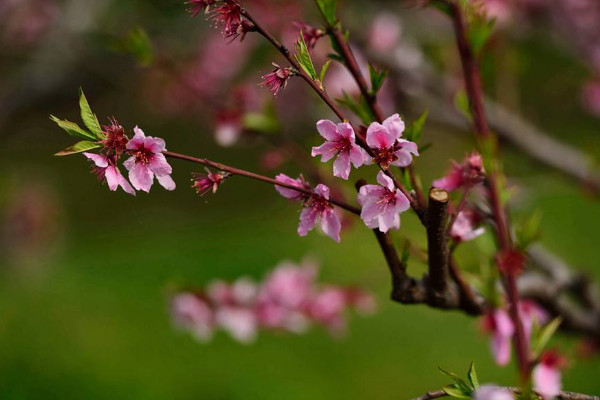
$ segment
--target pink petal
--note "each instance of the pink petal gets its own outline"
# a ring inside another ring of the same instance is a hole
[[[275,185],[275,188],[280,195],[288,199],[300,199],[304,193],[287,188],[281,186]],[[290,177],[280,172],[275,178],[276,180],[289,185],[295,186],[301,188],[303,185],[297,180]]]
[[[340,242],[340,237],[341,223],[339,218],[332,208],[323,213],[321,220],[321,227],[325,233],[337,242]]]
[[[352,144],[350,151],[350,160],[356,169],[363,165],[364,162],[363,157],[363,152],[361,148],[355,144]]]
[[[336,124],[329,120],[319,120],[316,125],[318,131],[320,135],[328,141],[334,141],[339,139],[339,135]]]
[[[410,207],[410,202],[406,196],[401,192],[398,190],[396,190],[396,196],[395,194],[396,202],[395,208],[396,212],[403,212],[409,209]]]
[[[134,189],[124,176],[119,172],[118,179],[118,183],[121,188],[127,193],[135,196],[136,194]]]
[[[400,144],[401,148],[419,157],[418,146],[416,143],[406,140],[402,139],[398,139],[397,141],[399,145]]]
[[[306,207],[301,211],[300,216],[300,222],[298,227],[298,231],[299,236],[306,236],[308,232],[312,230],[317,223],[317,219],[319,215],[318,211],[312,207]]]
[[[254,313],[250,310],[242,308],[226,307],[217,311],[217,323],[231,335],[235,340],[245,344],[253,342],[255,340],[257,332],[257,321]]]
[[[94,163],[97,167],[104,168],[108,167],[108,158],[102,155],[93,153],[85,152],[82,154],[89,159],[94,162]]]
[[[154,153],[159,153],[165,150],[166,146],[165,142],[162,138],[150,137],[146,137],[144,143],[144,147],[148,150]]]
[[[168,175],[172,173],[172,168],[167,161],[165,156],[161,153],[157,153],[152,156],[149,161],[148,166],[151,171],[158,176]]]
[[[394,153],[398,159],[390,164],[396,166],[401,167],[405,167],[409,166],[412,162],[412,157],[411,153],[403,148],[401,148]]]
[[[561,374],[559,370],[555,368],[552,368],[542,363],[537,365],[532,372],[533,387],[535,391],[542,395],[546,399],[550,399],[555,397],[560,393],[561,387]]]
[[[389,207],[385,207],[384,211],[380,213],[378,220],[379,226],[379,230],[384,233],[393,228],[398,230],[400,226],[400,219],[399,214],[395,212],[393,208],[388,206]]]
[[[349,154],[345,151],[341,151],[338,155],[337,159],[333,162],[333,175],[341,178],[346,180],[348,179],[351,167]]]
[[[501,366],[507,365],[510,360],[511,352],[511,345],[510,338],[498,335],[493,335],[491,342],[491,347],[492,353],[497,364]]]
[[[368,145],[373,148],[389,148],[395,143],[396,137],[393,133],[391,133],[383,126],[377,122],[373,122],[367,129],[366,140]]]
[[[314,190],[314,193],[321,196],[327,200],[329,200],[330,193],[330,189],[325,185],[324,184],[320,184],[316,186]]]
[[[320,146],[312,148],[311,155],[314,157],[321,154],[321,161],[326,162],[333,158],[338,152],[338,149],[335,142],[331,142],[327,141]]]
[[[134,129],[135,134],[132,139],[131,138],[127,144],[126,148],[132,150],[137,150],[142,149],[144,145],[145,135],[143,131],[136,126]]]
[[[161,175],[163,176],[156,175],[156,177],[160,185],[167,190],[171,191],[175,189],[176,185],[170,175]]]
[[[382,186],[390,190],[394,190],[395,186],[392,179],[386,175],[383,171],[379,171],[377,177],[377,182]]]
[[[146,166],[140,163],[136,163],[129,173],[129,178],[133,187],[137,190],[142,190],[148,193],[153,183],[153,179],[154,175]]]
[[[108,186],[111,191],[115,191],[118,188],[119,184],[119,177],[120,173],[119,172],[115,166],[108,166],[105,171],[105,175],[106,181]]]
[[[354,142],[355,136],[354,130],[353,130],[352,126],[348,123],[338,123],[337,125],[338,139],[340,138],[344,138],[351,139],[352,142]]]
[[[402,135],[405,128],[405,125],[398,114],[396,113],[384,120],[382,124],[390,133],[395,139],[399,139]]]
[[[135,164],[136,158],[137,157],[133,156],[124,161],[123,165],[124,165],[126,169],[130,171],[134,166]]]

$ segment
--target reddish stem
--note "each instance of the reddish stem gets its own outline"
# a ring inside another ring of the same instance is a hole
[[[237,168],[203,158],[198,158],[190,156],[169,151],[164,151],[163,154],[168,157],[179,159],[199,164],[230,173],[230,174],[242,176],[264,182],[294,190],[300,192],[309,196],[313,194],[312,190],[306,189],[281,182],[275,179]],[[360,209],[357,208],[342,201],[331,198],[329,200],[330,203],[357,215],[360,215]]]

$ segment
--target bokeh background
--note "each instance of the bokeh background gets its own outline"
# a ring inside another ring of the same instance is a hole
[[[95,112],[104,123],[113,115],[128,129],[139,124],[148,134],[164,137],[170,150],[203,156],[273,176],[278,170],[292,174],[300,171],[287,157],[277,159],[277,135],[286,134],[306,150],[318,143],[313,121],[332,116],[301,83],[292,81],[276,101],[257,85],[272,61],[283,61],[256,37],[227,47],[203,16],[191,19],[180,2],[125,0],[1,0],[0,5],[0,397],[4,399],[340,399],[405,399],[448,383],[437,367],[463,373],[474,360],[482,381],[514,384],[514,367],[496,368],[476,320],[460,314],[389,302],[389,276],[372,234],[359,221],[343,232],[341,245],[316,232],[302,239],[295,234],[299,211],[268,186],[237,178],[230,179],[215,196],[197,197],[188,186],[191,172],[199,169],[179,161],[172,161],[177,190],[169,193],[158,187],[134,197],[100,186],[82,156],[58,158],[52,154],[71,144],[71,139],[48,120],[49,113],[78,122],[77,87],[83,86]],[[489,96],[561,141],[584,151],[593,164],[600,145],[600,96],[594,94],[595,60],[586,49],[587,42],[542,2],[493,1],[489,5],[499,20],[482,65]],[[375,294],[380,311],[370,318],[351,318],[348,335],[338,340],[317,328],[302,336],[262,332],[256,343],[245,347],[221,333],[209,344],[201,344],[172,328],[166,300],[171,287],[205,284],[216,277],[232,280],[244,274],[258,279],[283,259],[298,261],[308,255],[320,261],[322,279],[337,284],[360,284]],[[600,280],[598,253],[600,202],[579,183],[537,162],[509,143],[502,143],[505,170],[515,188],[514,218],[542,210],[542,243],[573,265]],[[380,22],[391,47],[367,47],[416,71],[430,69],[458,88],[460,72],[449,24],[440,13],[397,2],[341,1],[340,11],[355,43],[369,44],[373,23]],[[231,147],[218,146],[213,135],[224,112],[237,106],[241,84],[261,110],[273,109],[281,128],[268,139],[245,134]],[[434,119],[426,125],[425,138],[434,145],[418,159],[417,167],[426,184],[443,174],[450,158],[460,159],[473,145],[468,131]],[[248,1],[253,10],[290,43],[294,38],[293,20],[319,24],[313,2],[260,1]],[[577,338],[560,335],[554,340],[573,360],[563,379],[566,390],[600,394],[600,359],[579,357]],[[410,104],[428,104],[418,84],[410,95],[388,86],[385,103],[387,112],[401,112],[409,121],[421,112]],[[492,245],[490,238],[484,237],[460,250],[465,268],[475,273],[484,261],[476,254]],[[408,237],[415,243],[423,243],[424,235],[414,216],[405,213],[395,241]],[[600,26],[600,12],[592,17],[581,13],[590,31]],[[334,68],[331,88],[349,84]],[[325,39],[315,51],[317,60],[328,52]],[[451,89],[443,106],[455,110]],[[417,276],[423,268],[415,259],[410,268]],[[145,30],[153,50],[149,52],[139,28]],[[561,7],[586,2],[559,1]]]

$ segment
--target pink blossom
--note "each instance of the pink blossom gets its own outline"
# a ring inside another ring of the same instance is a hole
[[[342,333],[345,328],[346,322],[344,316],[344,312],[347,305],[347,299],[346,292],[337,287],[328,287],[317,293],[311,300],[309,307],[309,311],[311,318],[320,323],[325,325],[331,333],[338,334]]]
[[[326,35],[325,31],[321,29],[313,27],[302,22],[294,22],[294,26],[301,31],[301,33],[309,51],[313,49],[320,38]]]
[[[306,264],[302,266],[297,266],[290,262],[283,262],[268,276],[261,289],[261,296],[268,297],[270,301],[280,304],[287,308],[298,308],[304,305],[312,295],[313,287],[315,283],[317,272],[317,268],[311,264]]]
[[[335,156],[338,156],[333,165],[333,175],[344,179],[348,179],[352,163],[356,169],[363,164],[363,154],[360,147],[355,144],[355,134],[352,126],[348,123],[340,123],[336,124],[328,120],[319,120],[316,125],[318,132],[326,141],[320,146],[312,148],[311,156],[321,155],[321,161],[326,162]]]
[[[105,138],[100,142],[103,144],[105,152],[119,156],[126,151],[126,146],[129,140],[125,134],[124,128],[120,125],[116,119],[110,119],[110,125],[103,126],[103,133],[105,134]]]
[[[237,110],[227,110],[219,112],[215,118],[215,124],[214,133],[217,144],[224,147],[229,147],[236,144],[243,132],[243,114]]]
[[[510,390],[504,387],[500,387],[486,384],[487,385],[482,385],[477,389],[473,395],[473,400],[515,400],[514,396]]]
[[[259,86],[266,86],[270,92],[272,92],[276,96],[280,90],[286,87],[288,80],[291,75],[290,69],[286,68],[281,68],[278,64],[273,63],[272,65],[275,67],[273,71],[260,77],[264,80]]]
[[[225,37],[236,32],[238,27],[242,21],[241,10],[240,6],[234,0],[224,0],[220,6],[212,11],[211,17],[217,25],[222,25],[222,33]]]
[[[368,127],[366,137],[367,144],[371,147],[375,154],[373,160],[386,169],[391,165],[402,167],[406,167],[412,163],[412,155],[419,156],[417,145],[414,143],[400,138],[405,128],[404,123],[398,114],[394,114],[383,121],[383,123],[374,122]]]
[[[107,182],[108,186],[111,191],[116,191],[119,186],[128,194],[135,195],[135,191],[126,178],[122,175],[113,158],[110,158],[100,154],[85,152],[82,154],[95,164],[95,171],[100,180]]]
[[[452,225],[450,234],[453,240],[457,242],[464,242],[472,240],[481,235],[486,231],[483,227],[475,228],[480,220],[478,216],[473,210],[465,210],[459,212]]]
[[[216,193],[217,189],[224,181],[229,175],[228,173],[224,172],[212,172],[206,167],[206,174],[198,173],[193,173],[192,186],[200,196],[203,196],[209,192]]]
[[[165,143],[163,139],[150,136],[146,137],[143,131],[136,126],[134,129],[135,135],[127,144],[127,148],[132,156],[124,162],[125,167],[129,170],[129,178],[134,188],[148,192],[152,186],[155,176],[160,184],[167,190],[175,190],[175,183],[170,176],[172,169],[168,163],[162,151],[166,150]]]
[[[565,364],[565,359],[555,351],[551,350],[543,353],[539,364],[533,369],[532,373],[533,389],[545,399],[550,399],[555,397],[561,392],[561,370]]]
[[[320,183],[314,190],[312,194],[305,203],[300,215],[300,221],[297,233],[301,236],[306,236],[308,232],[312,230],[319,221],[322,230],[336,242],[340,242],[340,238],[339,234],[341,229],[341,222],[333,207],[329,202],[330,188]]]
[[[171,304],[172,313],[175,324],[179,327],[191,331],[196,339],[202,342],[210,340],[213,333],[215,322],[215,317],[211,308],[201,297],[191,293],[183,292],[173,297]]]
[[[310,187],[301,174],[296,180],[280,172],[275,178],[276,180],[285,184],[297,187],[301,189],[310,190]],[[279,194],[286,198],[291,200],[302,201],[306,200],[309,196],[302,192],[291,189],[283,186],[275,185],[275,188]]]
[[[534,323],[538,326],[542,326],[549,322],[550,318],[549,314],[535,302],[530,300],[521,300],[518,305],[518,310],[521,321],[524,329],[525,337],[529,340],[532,332]]]
[[[362,207],[361,212],[361,217],[367,226],[372,229],[379,228],[380,231],[386,233],[390,228],[399,229],[400,225],[400,213],[406,211],[410,206],[409,201],[401,191],[395,188],[393,181],[383,171],[379,171],[377,178],[379,185],[365,185],[360,188],[357,200]]]
[[[391,52],[397,44],[402,32],[402,27],[401,22],[398,17],[386,12],[381,12],[374,19],[369,31],[369,47],[377,52],[384,53]]]
[[[503,366],[509,362],[511,353],[511,339],[515,331],[514,326],[507,312],[502,309],[495,309],[483,316],[482,325],[483,330],[491,334],[492,338],[490,344],[492,353],[497,364]]]
[[[245,306],[250,305],[255,301],[258,291],[257,285],[250,279],[246,277],[241,277],[231,284],[218,279],[213,281],[207,286],[206,291],[208,297],[216,306]]]
[[[475,152],[470,155],[467,155],[461,164],[452,161],[451,170],[442,178],[434,181],[432,185],[438,188],[444,189],[450,192],[462,187],[468,188],[480,183],[483,181],[485,172],[481,155]]]
[[[254,312],[250,309],[239,307],[224,307],[217,310],[216,315],[217,324],[230,334],[234,339],[241,343],[247,344],[253,342],[256,338],[258,326],[258,322]]]
[[[582,100],[583,104],[587,111],[596,116],[600,117],[600,81],[590,81],[585,84],[582,90]]]

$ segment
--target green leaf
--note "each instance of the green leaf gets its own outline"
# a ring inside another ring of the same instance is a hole
[[[320,11],[328,25],[331,26],[335,25],[337,21],[336,15],[336,0],[318,0],[316,1]]]
[[[531,244],[539,239],[541,235],[540,228],[541,219],[543,214],[541,210],[538,209],[533,213],[524,221],[517,225],[516,229],[517,243],[519,247],[524,250],[528,248]]]
[[[243,127],[248,130],[253,131],[267,133],[276,133],[279,129],[279,125],[277,121],[273,116],[266,113],[254,112],[256,113],[245,113],[243,117]]]
[[[473,388],[466,383],[461,377],[454,373],[450,372],[447,371],[438,366],[438,368],[443,374],[448,376],[452,378],[458,386],[463,392],[468,393],[472,392]]]
[[[428,114],[427,108],[417,119],[407,126],[406,130],[404,134],[407,140],[417,143],[419,142],[422,136],[423,132],[423,128],[427,118]]]
[[[79,104],[81,112],[81,116],[82,120],[87,128],[94,134],[96,138],[100,139],[104,139],[105,136],[101,129],[100,125],[96,116],[92,111],[86,98],[82,88],[79,88]]]
[[[475,367],[474,362],[472,362],[469,369],[468,373],[468,377],[469,381],[474,389],[476,389],[479,387],[479,383]]]
[[[145,30],[138,26],[130,31],[126,40],[125,39],[124,47],[125,51],[134,56],[139,63],[143,66],[148,66],[152,64],[155,58],[154,50],[151,42]]]
[[[472,119],[472,114],[470,108],[469,101],[466,93],[463,89],[456,92],[454,99],[454,104],[457,110],[460,111],[470,122]]]
[[[82,152],[101,147],[101,145],[95,142],[89,141],[80,141],[74,145],[56,153],[55,156],[62,156],[74,154]]]
[[[69,135],[80,138],[96,140],[97,138],[95,135],[79,127],[76,123],[66,120],[61,120],[51,114],[50,119],[54,122],[61,128],[66,131]]]
[[[319,76],[319,81],[322,83],[324,80],[325,75],[330,65],[332,60],[327,60],[322,67]]]
[[[371,63],[368,64],[371,83],[371,89],[373,93],[377,93],[383,84],[387,76],[388,72],[387,70],[378,71]]]
[[[471,393],[465,393],[465,391],[456,384],[451,384],[453,385],[447,385],[442,388],[445,393],[452,397],[459,398],[467,398],[467,399],[471,397]]]
[[[532,347],[532,352],[534,357],[538,357],[542,352],[548,343],[551,338],[557,330],[562,322],[562,317],[557,317],[545,326],[542,329],[537,336]]]
[[[306,44],[304,38],[302,31],[298,40],[295,45],[296,50],[295,59],[300,65],[304,71],[310,78],[314,80],[318,80],[318,78],[313,62]]]

